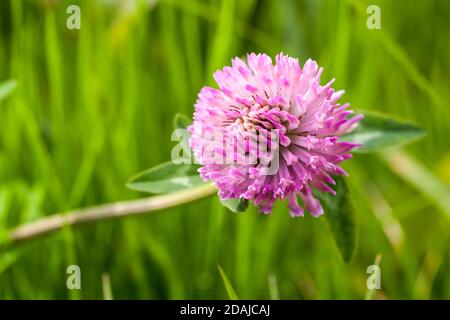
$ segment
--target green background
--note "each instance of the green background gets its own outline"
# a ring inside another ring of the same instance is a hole
[[[12,95],[0,102],[0,232],[57,212],[85,206],[146,196],[126,189],[127,179],[137,172],[170,159],[172,119],[177,111],[191,116],[198,91],[204,85],[213,85],[212,71],[230,63],[231,58],[251,52],[264,52],[272,56],[282,51],[303,61],[311,57],[324,67],[322,85],[335,76],[335,88],[347,90],[344,99],[355,108],[378,110],[415,122],[427,131],[427,136],[413,145],[379,154],[357,155],[345,164],[358,222],[358,247],[354,260],[346,265],[341,261],[324,218],[291,219],[285,204],[277,204],[272,216],[259,215],[254,207],[242,214],[230,213],[213,197],[187,205],[143,216],[97,223],[60,232],[0,251],[0,299],[41,299],[65,298],[102,299],[105,285],[101,274],[109,274],[114,299],[211,299],[228,297],[217,266],[221,266],[239,298],[326,299],[364,298],[366,294],[367,267],[381,254],[381,288],[372,297],[379,299],[450,299],[450,139],[449,71],[450,2],[421,0],[395,1],[330,0],[232,1],[151,0],[141,1],[62,1],[0,0],[0,82],[14,78],[19,85]],[[377,4],[381,9],[381,30],[370,30],[366,26],[368,4]],[[73,263],[81,267],[81,290],[68,290],[66,268]],[[81,30],[68,30],[66,7],[77,3],[81,9]]]

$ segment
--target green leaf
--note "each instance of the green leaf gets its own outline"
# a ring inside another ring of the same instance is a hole
[[[12,79],[10,79],[0,84],[0,102],[11,94],[17,86],[17,81]]]
[[[220,265],[217,265],[218,269],[225,287],[227,293],[230,300],[238,300],[237,294],[236,294],[234,289],[231,284],[226,275],[222,269]]]
[[[244,212],[248,209],[248,207],[249,203],[247,199],[239,198],[241,199],[230,199],[224,200],[220,199],[221,203],[230,210],[237,213]]]
[[[349,142],[362,144],[363,147],[354,149],[354,153],[368,153],[382,150],[389,147],[401,145],[411,142],[420,138],[425,134],[424,130],[410,123],[394,119],[388,116],[373,112],[363,111],[365,117],[360,121],[357,129],[347,135],[343,136],[343,140]]]
[[[128,188],[136,191],[160,194],[173,192],[200,185],[205,184],[197,172],[198,165],[184,164],[177,165],[171,162],[167,162],[144,171],[131,178],[127,185]]]
[[[185,115],[177,113],[174,117],[173,122],[173,127],[176,129],[186,129],[192,123],[192,119],[191,119]]]
[[[332,233],[339,252],[344,262],[350,262],[354,254],[356,247],[356,222],[354,210],[352,203],[351,203],[349,191],[345,181],[342,177],[339,176],[335,178],[336,184],[335,188],[336,192],[335,196],[325,193],[320,193],[321,202],[324,207],[325,217]]]

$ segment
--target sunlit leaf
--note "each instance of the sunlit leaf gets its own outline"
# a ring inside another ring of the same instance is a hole
[[[241,199],[234,199],[220,200],[222,204],[230,210],[237,213],[241,212],[245,212],[248,208],[249,203],[247,199]]]
[[[415,140],[425,135],[424,130],[410,123],[394,119],[388,116],[373,112],[364,111],[363,113],[365,117],[359,123],[357,129],[349,134],[344,136],[342,140],[354,143],[362,144],[363,147],[355,149],[354,152],[359,153],[368,153],[382,150],[389,147],[406,144]]]
[[[144,171],[131,178],[127,185],[128,188],[138,191],[159,194],[168,193],[204,184],[204,182],[197,172],[198,166],[189,164],[185,164],[177,165],[171,162],[167,162]]]
[[[17,86],[17,82],[18,81],[10,79],[12,80],[8,80],[0,84],[0,101],[1,101],[7,97],[14,91]]]

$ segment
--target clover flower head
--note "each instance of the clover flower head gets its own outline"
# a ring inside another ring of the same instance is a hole
[[[194,121],[189,130],[191,134],[190,143],[196,159],[203,166],[198,170],[203,179],[213,181],[219,191],[219,196],[223,199],[242,198],[250,200],[264,213],[271,213],[275,201],[287,199],[292,216],[303,216],[305,207],[312,216],[323,215],[323,209],[319,201],[313,194],[313,190],[335,194],[334,190],[329,186],[335,184],[332,175],[348,175],[338,164],[352,156],[349,152],[358,145],[348,142],[340,141],[340,137],[354,129],[362,115],[351,117],[352,111],[348,110],[349,104],[337,103],[345,91],[336,91],[332,88],[333,80],[321,87],[320,82],[322,70],[315,61],[309,60],[301,67],[298,60],[287,56],[282,53],[277,54],[274,65],[269,55],[252,53],[247,55],[247,63],[237,57],[232,60],[232,66],[227,66],[213,74],[219,88],[205,87],[201,89],[195,106]],[[299,202],[299,197],[303,206]]]

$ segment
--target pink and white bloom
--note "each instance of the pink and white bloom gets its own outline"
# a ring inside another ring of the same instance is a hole
[[[232,60],[232,67],[226,66],[213,75],[220,89],[205,87],[201,89],[195,106],[194,123],[188,128],[191,134],[190,143],[197,161],[203,166],[198,170],[203,179],[213,181],[219,191],[219,195],[222,199],[243,198],[250,200],[265,213],[270,213],[276,200],[287,199],[292,216],[303,216],[305,207],[315,218],[324,212],[319,200],[313,196],[313,189],[334,194],[334,190],[329,186],[335,184],[332,175],[348,175],[339,165],[344,160],[351,158],[350,151],[359,145],[340,141],[340,137],[354,129],[362,115],[350,117],[353,112],[347,109],[350,105],[337,103],[345,91],[336,91],[331,87],[333,80],[323,86],[319,85],[322,71],[314,60],[309,60],[301,67],[298,60],[280,53],[276,57],[274,66],[270,57],[264,54],[250,53],[247,57],[247,63],[237,57]],[[210,140],[205,141],[205,133],[221,136],[218,143],[208,150],[225,157],[233,151],[232,161],[220,161],[210,152],[205,152]],[[262,136],[267,140],[266,146],[270,151],[270,156],[259,151]],[[268,174],[268,169],[274,162],[276,155],[278,164],[275,172]],[[253,155],[256,161],[247,162],[239,160],[247,155]],[[276,144],[267,139],[269,133],[276,132]],[[303,206],[297,201],[300,197]]]

